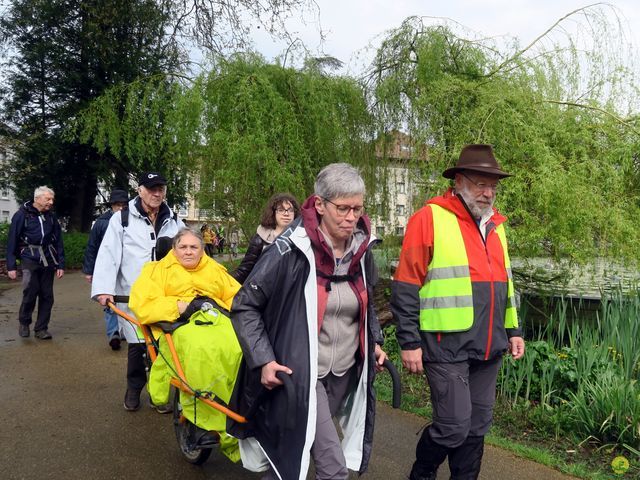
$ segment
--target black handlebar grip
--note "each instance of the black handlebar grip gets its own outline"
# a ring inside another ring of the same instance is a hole
[[[401,382],[399,373],[394,364],[387,358],[386,358],[383,365],[388,371],[392,379],[393,389],[392,407],[396,409],[400,408],[401,402]]]
[[[291,430],[295,427],[296,417],[296,411],[297,405],[295,387],[291,378],[291,376],[283,371],[276,372],[276,377],[283,382],[283,387],[285,390],[287,404],[285,410],[283,411],[288,412],[285,424],[285,429]],[[252,419],[259,407],[264,396],[269,391],[264,387],[262,391],[258,396],[245,416],[248,420]]]

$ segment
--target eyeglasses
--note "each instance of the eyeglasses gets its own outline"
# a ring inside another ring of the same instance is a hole
[[[322,197],[324,201],[330,203],[336,207],[337,214],[341,217],[345,217],[352,211],[355,218],[359,218],[363,215],[365,207],[361,205],[359,206],[340,205],[333,202],[326,198]]]
[[[468,180],[475,185],[478,189],[483,191],[489,188],[492,192],[496,193],[495,192],[499,191],[500,187],[499,183],[491,184],[487,184],[483,182],[477,182],[475,181],[465,174],[461,172],[462,175]]]
[[[280,207],[275,209],[276,212],[282,215],[287,214],[291,214],[295,213],[294,208],[284,208]]]

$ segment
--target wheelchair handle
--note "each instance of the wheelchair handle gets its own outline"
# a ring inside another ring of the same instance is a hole
[[[296,420],[296,412],[297,408],[295,386],[291,378],[291,376],[283,371],[276,372],[276,377],[283,382],[283,388],[285,389],[286,401],[286,407],[284,411],[288,412],[285,425],[286,430],[290,430],[294,428]],[[260,405],[263,397],[268,391],[265,387],[263,389],[245,416],[249,421],[252,419]]]
[[[401,382],[399,373],[394,364],[387,358],[386,358],[383,365],[387,370],[391,376],[393,388],[392,407],[395,409],[400,408],[401,404]]]

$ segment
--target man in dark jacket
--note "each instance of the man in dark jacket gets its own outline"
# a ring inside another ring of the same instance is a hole
[[[462,150],[457,165],[444,171],[443,176],[456,182],[443,196],[433,198],[409,220],[392,286],[391,306],[397,326],[396,336],[400,345],[403,364],[412,374],[425,371],[430,388],[434,422],[424,430],[416,448],[416,459],[410,475],[410,480],[436,480],[438,466],[448,457],[452,480],[473,480],[478,478],[483,454],[484,437],[491,426],[497,376],[503,355],[508,352],[515,360],[523,356],[525,347],[518,325],[511,269],[503,223],[507,220],[493,208],[499,180],[510,175],[501,170],[489,145],[468,145]]]
[[[111,191],[108,204],[111,209],[98,217],[94,222],[85,251],[82,271],[85,275],[86,280],[91,283],[93,276],[94,267],[99,248],[111,218],[113,214],[127,207],[128,200],[128,194],[125,190],[115,189]],[[106,333],[109,340],[110,347],[114,350],[119,350],[121,342],[119,330],[119,325],[117,315],[108,307],[104,307],[105,317]]]
[[[30,334],[29,327],[32,321],[32,314],[38,300],[38,313],[34,331],[36,338],[47,340],[52,338],[48,329],[54,298],[53,286],[54,276],[62,278],[64,271],[64,252],[61,228],[56,216],[51,210],[54,202],[54,191],[46,186],[40,186],[34,190],[34,201],[24,203],[13,216],[8,237],[7,256],[7,269],[9,278],[14,281],[17,277],[17,259],[20,259],[22,270],[23,297],[19,312],[19,335],[27,338]]]

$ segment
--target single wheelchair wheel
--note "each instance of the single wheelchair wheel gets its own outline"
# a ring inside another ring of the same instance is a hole
[[[182,414],[182,407],[180,403],[180,393],[178,389],[172,386],[173,406],[173,416],[174,428],[179,447],[184,457],[190,464],[201,465],[208,459],[212,452],[212,448],[195,447],[190,435],[192,424]]]

